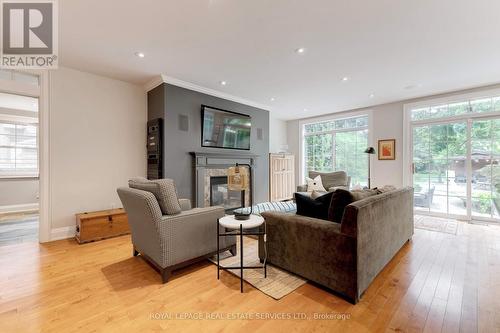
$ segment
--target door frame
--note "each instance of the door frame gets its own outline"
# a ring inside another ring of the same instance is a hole
[[[471,125],[474,120],[486,120],[500,117],[500,111],[477,113],[469,113],[456,116],[414,121],[411,120],[411,110],[421,107],[430,107],[442,104],[447,104],[464,102],[475,99],[496,97],[500,95],[500,88],[495,88],[467,93],[423,100],[413,103],[404,104],[403,111],[403,186],[413,186],[413,127],[417,125],[425,125],[444,124],[463,121],[467,123],[467,162],[466,166],[467,172],[467,213],[465,217],[461,215],[439,213],[435,212],[415,211],[422,215],[452,218],[469,222],[473,220],[477,221],[492,222],[499,223],[498,219],[483,217],[476,217],[472,218],[472,201],[471,203],[472,188],[471,135]]]
[[[39,235],[38,239],[40,243],[51,241],[50,194],[50,165],[49,161],[50,157],[49,152],[49,95],[49,70],[14,70],[39,76],[39,86],[35,87],[34,85],[24,84],[14,81],[0,80],[0,91],[2,92],[27,96],[39,98],[38,121],[38,145],[39,183]]]

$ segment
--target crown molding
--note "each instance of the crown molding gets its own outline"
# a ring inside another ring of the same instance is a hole
[[[155,88],[161,84],[163,83],[163,79],[161,75],[160,75],[152,78],[151,80],[144,84],[144,90],[147,92]]]
[[[263,104],[246,99],[219,91],[201,86],[185,81],[162,74],[156,77],[155,77],[144,85],[144,90],[149,91],[155,88],[161,84],[165,83],[173,85],[202,93],[213,96],[239,103],[258,108],[270,111],[271,107]]]

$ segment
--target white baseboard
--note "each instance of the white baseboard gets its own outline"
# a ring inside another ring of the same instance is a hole
[[[12,205],[4,206],[0,206],[0,213],[14,213],[30,211],[35,211],[39,210],[39,204],[37,203],[33,203],[31,204]]]
[[[69,226],[67,227],[55,228],[51,230],[50,237],[50,241],[72,238],[75,237],[76,231],[76,226]]]

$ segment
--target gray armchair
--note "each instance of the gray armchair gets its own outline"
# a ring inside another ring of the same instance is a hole
[[[418,207],[421,207],[428,208],[432,205],[434,192],[435,192],[435,187],[433,186],[425,192],[418,193],[414,193],[414,205]]]
[[[163,283],[167,282],[173,270],[184,267],[195,262],[216,254],[217,250],[217,219],[225,215],[223,207],[192,208],[189,199],[180,199],[179,202],[182,212],[172,215],[163,215],[156,197],[151,192],[130,188],[119,188],[117,191],[128,217],[132,238],[134,257],[139,254],[161,274]],[[221,251],[230,250],[232,254],[236,255],[236,239],[232,237],[223,237],[220,245]]]
[[[328,191],[332,191],[337,188],[340,188],[349,190],[350,188],[351,177],[344,171],[327,172],[309,171],[308,177],[313,179],[319,175],[321,176],[322,181],[324,188]],[[297,188],[297,192],[307,192],[307,185],[298,185]]]

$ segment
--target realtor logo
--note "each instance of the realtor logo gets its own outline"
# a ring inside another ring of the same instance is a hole
[[[9,68],[57,68],[57,5],[56,0],[33,0],[29,2],[16,0],[0,0],[2,24],[1,43],[2,49],[0,67]]]

